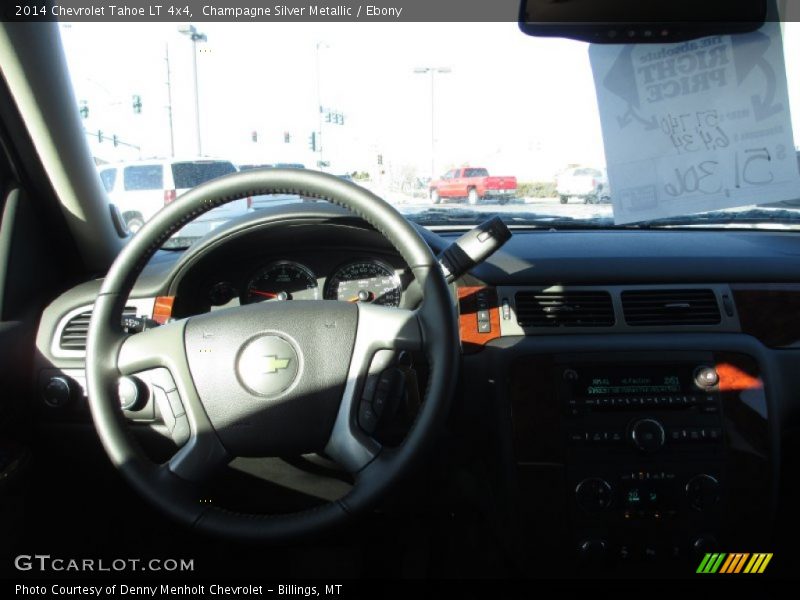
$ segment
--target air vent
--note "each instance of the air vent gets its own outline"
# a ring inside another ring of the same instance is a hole
[[[85,351],[88,328],[92,313],[91,309],[76,315],[71,318],[64,327],[61,333],[59,344],[60,348],[64,350]],[[137,316],[137,307],[129,306],[123,310],[123,318],[128,317]]]
[[[603,291],[526,291],[516,293],[515,298],[517,319],[520,327],[609,327],[615,324],[614,311],[610,295]]]
[[[626,323],[631,326],[715,325],[720,323],[721,316],[716,296],[711,289],[661,289],[657,290],[641,290],[623,291],[621,295],[623,310]]]

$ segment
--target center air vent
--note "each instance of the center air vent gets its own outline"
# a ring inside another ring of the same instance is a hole
[[[522,291],[515,294],[517,320],[521,327],[609,327],[614,325],[615,321],[613,306],[609,293],[602,291]]]
[[[85,351],[88,328],[92,313],[91,309],[76,315],[69,319],[62,331],[59,341],[59,345],[61,349],[66,350]],[[124,308],[123,317],[133,317],[137,316],[137,307],[129,306]]]
[[[621,298],[626,323],[631,326],[713,325],[721,323],[721,316],[716,296],[711,289],[660,289],[656,290],[642,290],[622,291]]]

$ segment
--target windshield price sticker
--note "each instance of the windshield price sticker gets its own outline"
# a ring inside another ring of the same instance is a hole
[[[609,46],[591,45],[590,56],[598,98],[615,223],[623,224],[721,209],[795,199],[800,197],[800,176],[793,138],[780,25],[768,22],[758,33],[710,37],[678,44]]]

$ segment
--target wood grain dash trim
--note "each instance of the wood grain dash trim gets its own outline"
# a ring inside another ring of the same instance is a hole
[[[469,287],[459,287],[457,291],[459,306],[459,328],[463,354],[469,354],[481,351],[487,343],[500,337],[500,316],[496,288],[485,286],[471,286]],[[484,290],[489,300],[489,311],[491,331],[486,333],[478,333],[477,308],[477,294]]]

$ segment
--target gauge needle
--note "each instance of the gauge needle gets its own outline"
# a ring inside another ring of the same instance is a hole
[[[258,295],[269,298],[277,298],[279,294],[255,290],[250,290],[250,293],[253,294]]]
[[[362,290],[355,296],[346,301],[351,303],[355,302],[371,302],[374,298],[374,294],[365,290]]]

